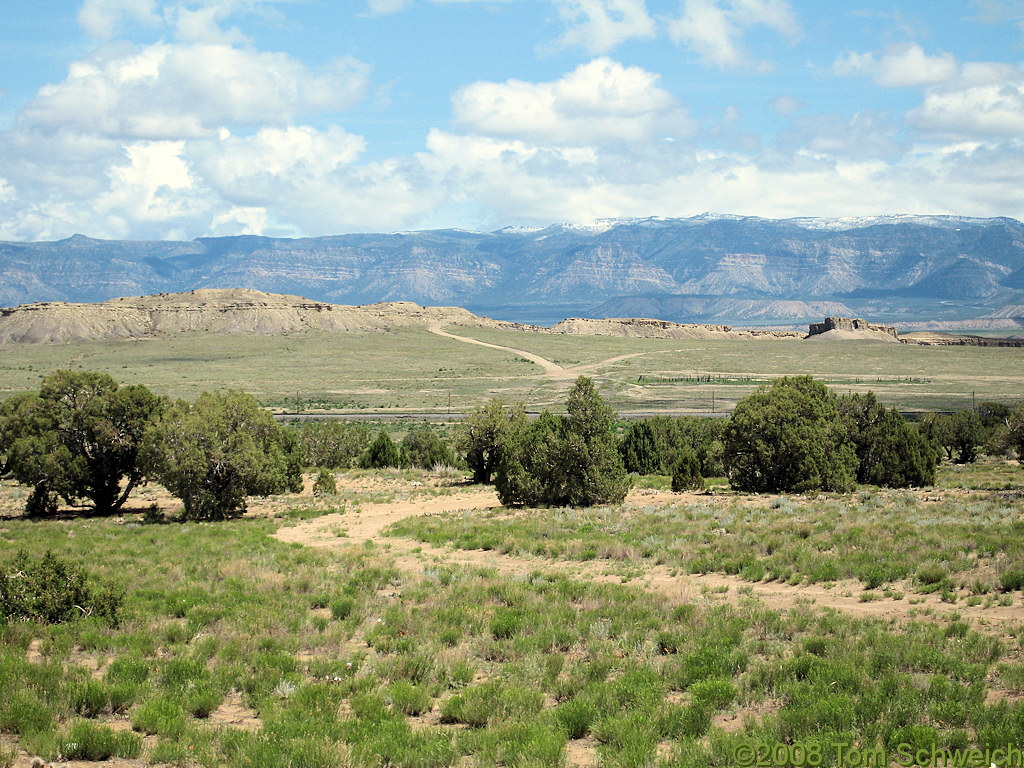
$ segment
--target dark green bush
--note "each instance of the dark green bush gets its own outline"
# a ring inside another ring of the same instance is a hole
[[[380,429],[374,441],[359,459],[359,467],[375,469],[390,467],[399,468],[408,464],[400,449],[395,444],[386,431]]]
[[[363,424],[334,420],[317,421],[309,420],[300,422],[292,428],[297,436],[298,449],[305,467],[325,467],[331,469],[345,469],[351,467],[366,449],[370,442],[370,430]]]
[[[20,482],[35,487],[28,499],[27,512],[34,516],[48,516],[56,512],[58,496],[71,505],[85,498],[92,502],[96,513],[110,513],[123,505],[132,489],[142,481],[146,470],[142,454],[145,433],[159,415],[164,402],[142,385],[121,386],[106,373],[61,370],[44,378],[38,394],[17,395],[0,405],[0,470],[11,474]]]
[[[840,398],[839,407],[854,445],[858,460],[857,479],[859,483],[890,487],[917,487],[935,484],[936,454],[926,438],[914,427],[909,424],[893,409],[886,409],[878,403],[873,393],[863,395],[851,395]]]
[[[49,552],[34,562],[25,551],[21,551],[9,562],[0,567],[0,617],[7,621],[27,620],[50,624],[69,622],[88,616],[95,616],[115,625],[119,622],[125,593],[110,585],[91,584],[84,569]]]
[[[623,438],[618,447],[619,452],[627,472],[636,473],[641,475],[658,474],[664,471],[662,459],[654,429],[647,420],[630,422],[627,426]]]
[[[705,486],[704,479],[701,473],[700,461],[692,449],[685,447],[679,451],[678,456],[672,468],[671,488],[673,492],[680,492],[688,490],[703,490]]]
[[[333,472],[322,467],[318,472],[312,490],[314,496],[333,495],[337,494],[337,486],[336,479]]]
[[[556,416],[546,411],[531,424],[519,423],[507,430],[495,478],[496,489],[500,500],[505,506],[570,506],[577,507],[622,503],[631,482],[618,451],[613,430],[615,414],[599,395],[591,379],[580,375],[566,400],[566,416]]]
[[[1000,574],[1000,584],[1002,591],[1007,592],[1017,590],[1024,590],[1024,567],[1017,567],[1015,568],[1009,568]]]
[[[858,462],[853,444],[839,416],[836,396],[822,384],[807,376],[781,378],[742,399],[737,405],[725,428],[723,461],[731,484],[740,491],[765,492],[847,491],[854,487]]]
[[[158,423],[148,434],[144,454],[147,463],[168,490],[183,501],[185,516],[190,519],[216,520],[240,516],[245,512],[247,495],[265,496],[289,491],[302,491],[301,460],[294,434],[277,424],[270,412],[263,409],[252,396],[233,389],[227,392],[204,393],[192,404],[180,401],[167,409]]]
[[[448,443],[433,429],[425,424],[409,432],[402,441],[402,448],[411,466],[426,469],[431,469],[437,465],[452,466],[456,465],[456,458]]]

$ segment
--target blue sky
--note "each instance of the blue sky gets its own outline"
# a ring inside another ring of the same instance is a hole
[[[451,227],[482,230],[617,217],[690,216],[707,211],[773,217],[912,213],[1024,217],[1024,0],[823,3],[780,0],[90,0],[3,0],[0,17],[0,240],[49,240],[80,233],[103,238],[172,239],[247,233],[296,236]]]

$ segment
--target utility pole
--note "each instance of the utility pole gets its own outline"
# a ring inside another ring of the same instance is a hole
[[[450,418],[451,412],[451,392],[449,389],[448,394],[448,415]]]
[[[715,413],[716,406],[715,405],[715,392],[713,388],[712,391],[712,413]]]

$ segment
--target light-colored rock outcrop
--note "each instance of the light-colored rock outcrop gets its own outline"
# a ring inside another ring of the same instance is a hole
[[[899,336],[895,328],[878,324],[874,324],[858,318],[827,317],[823,322],[810,324],[807,339],[824,340],[876,340],[899,343]]]
[[[96,304],[55,302],[29,304],[0,310],[0,344],[62,342],[90,340],[142,338],[186,332],[277,335],[309,331],[348,332],[383,332],[400,328],[474,327],[540,333],[660,338],[724,339],[729,338],[796,338],[803,335],[791,332],[737,330],[722,325],[679,324],[651,319],[568,319],[550,328],[491,320],[458,307],[426,307],[404,301],[355,306],[316,302],[299,297],[245,289],[206,289],[179,293],[119,298]]]

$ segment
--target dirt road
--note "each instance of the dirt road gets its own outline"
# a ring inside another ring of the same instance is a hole
[[[358,511],[330,514],[279,530],[274,536],[283,541],[324,548],[340,548],[362,545],[367,538],[386,549],[398,568],[414,571],[436,564],[493,568],[504,574],[546,570],[597,583],[623,583],[620,561],[598,561],[554,560],[480,550],[465,550],[435,546],[406,538],[381,535],[391,524],[413,516],[482,512],[501,506],[493,489],[485,488],[420,499],[362,504]],[[773,609],[786,610],[801,606],[833,609],[852,616],[888,619],[898,622],[927,616],[945,617],[955,613],[981,630],[1000,634],[1024,621],[1024,612],[1019,605],[983,607],[944,603],[937,594],[914,596],[913,606],[908,599],[862,599],[865,591],[860,581],[794,585],[778,582],[750,582],[724,574],[679,574],[678,570],[637,560],[640,575],[626,582],[681,603],[702,599],[723,600],[734,603],[755,597]],[[707,502],[707,496],[633,490],[624,502],[627,507],[644,507],[661,504]]]

